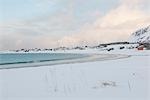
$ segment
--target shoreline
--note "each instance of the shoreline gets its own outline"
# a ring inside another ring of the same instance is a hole
[[[132,56],[128,55],[118,54],[87,54],[86,56],[79,58],[72,59],[68,60],[67,59],[65,60],[52,61],[40,62],[21,64],[16,64],[4,65],[0,65],[0,70],[10,69],[23,68],[37,67],[52,66],[57,65],[68,64],[83,63],[92,62],[99,61],[114,60],[127,58]]]
[[[92,100],[93,97],[95,100],[104,99],[108,100],[111,98],[118,100],[126,99],[124,100],[146,100],[150,97],[149,92],[150,94],[149,76],[150,70],[149,65],[150,67],[149,59],[150,61],[149,51],[119,51],[113,52],[85,51],[81,52],[77,51],[73,52],[74,53],[90,54],[94,56],[86,58],[81,61],[81,58],[77,61],[82,63],[76,63],[76,62],[60,64],[58,63],[54,65],[45,65],[41,67],[16,68],[10,69],[4,69],[0,70],[0,89],[2,90],[2,94],[0,97],[5,100],[14,100],[26,98],[34,100],[46,99],[47,100],[51,99],[58,100],[65,99],[69,98],[69,100],[74,100],[75,97],[79,100]],[[106,59],[103,58],[106,57]]]

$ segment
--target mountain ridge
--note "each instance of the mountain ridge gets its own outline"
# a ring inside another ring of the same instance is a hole
[[[129,37],[129,42],[140,43],[150,43],[150,25],[144,28],[142,28],[138,30],[133,33],[132,34],[130,38]]]

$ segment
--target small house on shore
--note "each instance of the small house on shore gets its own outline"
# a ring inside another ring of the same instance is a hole
[[[138,47],[137,48],[138,50],[142,50],[147,49],[145,50],[150,50],[150,43],[140,43]]]

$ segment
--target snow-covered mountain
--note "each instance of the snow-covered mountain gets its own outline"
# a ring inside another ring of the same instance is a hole
[[[143,43],[150,43],[150,25],[144,28],[140,29],[133,33],[132,34],[129,40],[130,42]]]

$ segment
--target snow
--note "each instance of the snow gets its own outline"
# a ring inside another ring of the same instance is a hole
[[[108,51],[104,51],[97,49],[89,49],[85,50],[80,50],[58,51],[54,53],[72,53],[103,54],[113,54],[117,56],[121,54],[124,55],[132,55],[127,58],[105,60],[88,62],[84,63],[64,64],[59,65],[24,68],[16,69],[12,69],[0,70],[0,100],[102,100],[149,100],[150,98],[150,61],[150,51],[147,50],[139,51],[135,49],[129,50],[122,50],[116,49],[109,52]]]
[[[131,42],[139,42],[150,43],[150,24],[148,27],[144,28],[141,29],[137,31],[132,34],[129,40]]]

